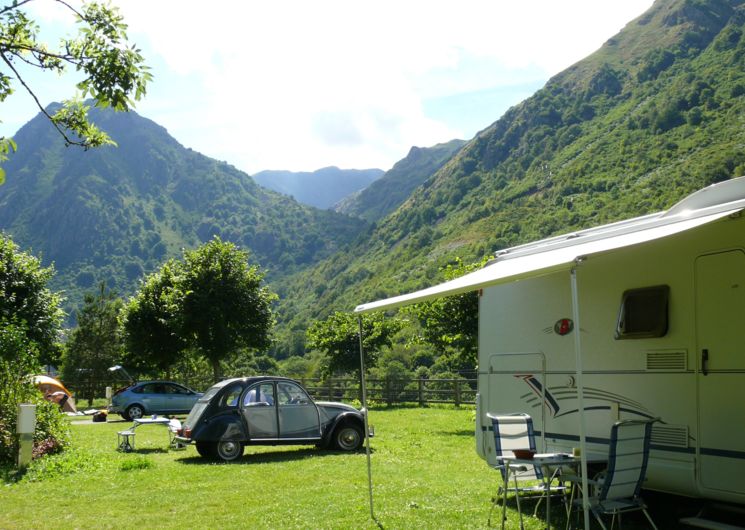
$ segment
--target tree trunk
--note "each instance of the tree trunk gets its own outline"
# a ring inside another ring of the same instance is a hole
[[[221,374],[220,361],[217,359],[211,359],[210,362],[212,366],[213,370],[213,374],[214,382],[215,383],[219,382],[221,378]]]

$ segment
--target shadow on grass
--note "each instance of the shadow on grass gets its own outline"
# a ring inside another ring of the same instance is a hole
[[[437,435],[454,436],[475,437],[475,432],[471,429],[462,429],[460,430],[452,430],[454,431],[446,430],[434,431],[433,434]]]
[[[680,518],[695,515],[705,503],[700,499],[693,499],[665,493],[642,490],[642,496],[646,503],[651,516],[658,528],[680,528]],[[536,519],[546,522],[546,501],[542,500],[535,516],[533,516],[537,501],[540,497],[536,495],[523,495],[520,501],[524,520]],[[626,512],[623,517],[623,528],[627,530],[647,530],[651,527],[641,511]],[[551,505],[551,527],[567,528],[567,516],[564,504],[560,498],[552,498]],[[490,503],[486,510],[490,510],[491,526],[499,528],[501,524],[502,506],[502,498],[493,503],[499,483],[495,482],[495,490],[490,499]],[[517,523],[519,519],[516,502],[514,494],[510,493],[507,500],[507,509],[508,525]],[[581,509],[575,505],[570,516],[571,520],[570,528],[582,528],[582,522],[583,518]],[[599,528],[591,514],[591,528]],[[611,519],[604,516],[604,520],[608,525]]]
[[[170,451],[166,448],[136,448],[136,449],[127,453],[128,454],[141,454],[141,455],[158,453],[162,454],[163,453],[167,453]]]
[[[225,463],[230,465],[249,465],[263,463],[273,463],[304,460],[310,458],[314,458],[343,455],[365,455],[364,450],[351,453],[350,452],[333,450],[325,450],[314,448],[305,448],[298,450],[292,450],[258,453],[250,453],[246,454],[239,460],[235,462]],[[219,459],[215,458],[211,459],[195,455],[175,460],[179,463],[189,465],[199,464],[206,465],[218,463],[220,464],[224,463]],[[371,447],[371,453],[375,452]]]

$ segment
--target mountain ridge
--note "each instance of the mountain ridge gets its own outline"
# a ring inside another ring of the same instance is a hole
[[[437,144],[431,147],[412,147],[406,157],[398,162],[381,177],[362,190],[345,198],[334,206],[335,211],[359,217],[371,222],[375,222],[392,212],[406,200],[418,186],[422,184],[450,159],[466,142],[462,140],[455,139],[448,142]]]
[[[251,175],[253,179],[262,186],[295,198],[298,202],[322,209],[329,209],[342,199],[367,187],[384,174],[382,169],[341,169],[335,166],[329,166],[310,172],[296,172],[281,170],[267,170]]]
[[[118,147],[107,146],[88,151],[65,147],[62,139],[40,114],[17,132],[18,151],[6,162],[7,181],[0,189],[0,227],[11,235],[18,244],[54,262],[58,271],[52,287],[66,289],[73,308],[94,280],[106,280],[110,287],[124,294],[131,293],[141,275],[156,269],[164,259],[180,255],[181,248],[192,248],[217,235],[249,249],[253,259],[269,272],[268,279],[301,268],[349,244],[367,226],[362,220],[302,205],[293,199],[258,186],[247,174],[224,162],[217,161],[182,146],[164,128],[132,111],[122,114],[106,109],[91,109],[91,118],[117,142]]]

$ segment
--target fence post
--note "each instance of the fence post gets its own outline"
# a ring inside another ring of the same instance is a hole
[[[424,381],[421,377],[418,381],[418,398],[419,406],[422,407],[424,406]]]
[[[327,381],[327,399],[328,401],[332,401],[332,380],[330,377]]]
[[[455,383],[455,406],[458,407],[460,406],[460,397],[461,399],[460,392],[460,380],[456,378]]]
[[[391,384],[390,379],[386,379],[385,381],[385,385],[386,401],[388,406],[392,406],[392,397]]]

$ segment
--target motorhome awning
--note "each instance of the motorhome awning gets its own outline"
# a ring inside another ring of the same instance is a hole
[[[472,291],[499,284],[570,269],[578,259],[671,236],[712,222],[745,209],[745,200],[740,200],[694,210],[683,209],[677,206],[668,211],[578,232],[512,248],[497,254],[496,258],[482,269],[442,284],[411,293],[359,305],[355,310],[355,314],[395,308],[411,304]]]

